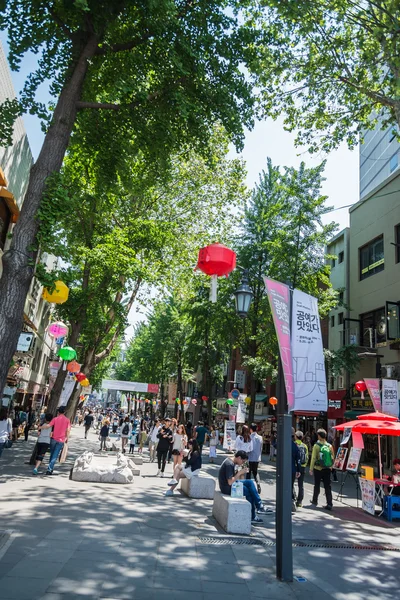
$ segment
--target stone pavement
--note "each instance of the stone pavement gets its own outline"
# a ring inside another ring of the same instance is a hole
[[[75,482],[69,479],[69,471],[76,456],[86,449],[98,450],[97,436],[90,432],[88,441],[83,439],[83,427],[73,429],[69,461],[63,465],[57,465],[53,477],[33,477],[27,464],[35,439],[15,444],[12,449],[4,451],[0,463],[0,600],[20,600],[169,599],[212,600],[241,597],[252,600],[260,598],[298,600],[356,600],[393,598],[399,582],[398,572],[400,551],[356,550],[350,544],[397,544],[399,528],[347,506],[336,504],[333,514],[309,507],[310,488],[307,484],[305,507],[295,514],[293,520],[293,538],[302,546],[294,545],[294,575],[305,577],[307,581],[288,584],[276,581],[275,573],[274,516],[264,517],[264,524],[253,528],[252,537],[244,539],[258,545],[232,544],[232,537],[221,532],[211,515],[212,500],[190,500],[178,494],[171,498],[164,497],[167,479],[156,478],[157,465],[149,463],[146,448],[140,477],[135,477],[134,484],[125,486]],[[270,507],[274,505],[274,465],[264,464],[262,468],[262,496]],[[206,449],[203,468],[215,476],[219,465],[209,465]],[[345,548],[329,547],[331,541],[345,544]],[[168,464],[167,473],[171,476],[172,468]],[[218,464],[225,458],[219,453]]]

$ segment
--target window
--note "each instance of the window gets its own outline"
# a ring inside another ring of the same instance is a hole
[[[342,312],[338,314],[338,323],[339,325],[343,325],[344,319],[344,313]]]
[[[332,259],[331,262],[331,268],[334,268],[336,264],[336,259]]]
[[[398,155],[396,152],[390,159],[390,170],[391,174],[394,170],[396,170],[398,166]]]
[[[330,319],[331,323],[331,327],[334,327],[335,325],[335,317],[333,314]]]
[[[385,309],[383,307],[370,312],[360,315],[361,325],[361,346],[375,348],[377,344],[381,344],[386,342],[386,314]]]
[[[331,376],[330,378],[329,385],[329,389],[334,390],[335,388],[335,377]]]
[[[344,258],[344,251],[340,251],[342,252],[339,252],[338,257],[338,262],[339,264],[343,262]]]
[[[339,294],[339,303],[342,304],[343,304],[344,298],[344,293],[342,290]]]
[[[399,224],[395,226],[395,262],[398,263],[400,262],[400,224]]]
[[[383,234],[359,249],[360,276],[360,280],[365,279],[378,272],[384,270],[384,247]]]

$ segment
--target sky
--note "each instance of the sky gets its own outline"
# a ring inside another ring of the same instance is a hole
[[[340,230],[347,226],[349,222],[348,208],[339,208],[357,202],[359,198],[359,154],[358,149],[351,151],[344,145],[327,155],[311,155],[303,148],[295,148],[294,143],[294,134],[289,133],[284,130],[282,120],[267,119],[256,123],[254,129],[246,132],[244,149],[240,155],[246,162],[247,170],[247,185],[251,188],[258,179],[260,173],[266,166],[268,156],[274,165],[298,167],[302,160],[309,166],[315,166],[327,158],[325,173],[326,180],[323,185],[322,192],[328,196],[327,205],[334,207],[334,211],[324,216],[324,223],[333,221],[337,222]],[[40,150],[44,136],[41,130],[39,118],[26,114],[24,122],[33,155],[36,160]],[[20,71],[12,74],[14,86],[18,94],[22,86],[26,76],[32,69],[37,61],[35,55],[30,55],[22,63]],[[133,325],[144,318],[143,314],[135,309],[131,311],[130,320],[131,325],[126,333],[128,339],[133,333]],[[40,91],[39,100],[45,103],[49,98],[48,91],[44,86]],[[0,32],[0,39],[3,44],[3,49],[7,52],[6,36],[4,32]],[[232,148],[231,157],[238,156]]]

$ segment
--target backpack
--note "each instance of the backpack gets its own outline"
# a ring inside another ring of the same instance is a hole
[[[332,467],[333,463],[333,461],[331,453],[331,445],[327,443],[321,445],[318,441],[318,445],[320,446],[320,454],[318,462],[318,465],[322,467],[323,468],[328,468]]]
[[[129,431],[129,425],[127,424],[125,424],[122,430],[122,434],[124,435],[128,435]]]
[[[307,457],[306,446],[305,448],[304,444],[298,444],[298,447],[300,459],[300,464],[303,466],[307,461]]]

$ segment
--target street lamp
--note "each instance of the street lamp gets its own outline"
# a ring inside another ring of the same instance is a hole
[[[238,289],[234,292],[236,309],[237,314],[242,318],[246,318],[248,313],[253,296],[253,292],[249,286],[248,274],[247,270],[243,270],[242,280]]]

